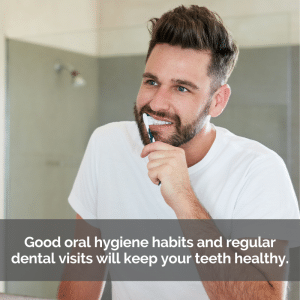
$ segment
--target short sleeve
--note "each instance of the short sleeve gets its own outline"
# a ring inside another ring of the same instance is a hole
[[[96,145],[97,145],[96,134],[96,130],[92,135],[90,139],[73,186],[70,195],[68,199],[69,203],[76,212],[84,219],[96,219],[97,217],[96,213],[97,209],[97,196],[98,192],[97,183],[98,173],[97,175],[98,167],[98,163]]]

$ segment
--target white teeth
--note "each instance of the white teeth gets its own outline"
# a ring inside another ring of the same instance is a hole
[[[150,116],[148,116],[148,121],[149,125],[160,125],[171,124],[173,123],[169,122],[158,120],[155,119]]]

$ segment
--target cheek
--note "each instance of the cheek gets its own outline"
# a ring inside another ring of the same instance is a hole
[[[141,87],[138,93],[136,101],[137,108],[140,108],[147,104],[151,99],[151,94],[148,89],[147,91],[145,88]]]
[[[204,93],[199,96],[200,97],[195,98],[193,102],[191,104],[191,108],[189,113],[191,114],[192,118],[192,119],[198,116],[202,113],[210,101],[211,96],[210,95],[209,93]]]
[[[198,111],[198,107],[189,103],[189,105],[185,104],[187,103],[183,103],[179,105],[176,105],[176,109],[175,113],[179,116],[182,124],[183,125],[190,123],[193,119],[194,121],[195,115],[196,115]]]

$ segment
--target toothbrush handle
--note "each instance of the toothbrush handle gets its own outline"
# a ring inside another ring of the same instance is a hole
[[[149,138],[151,143],[155,142],[155,140],[149,128],[148,132]],[[161,185],[161,181],[160,180],[158,186],[160,186]]]
[[[152,143],[156,141],[155,140],[153,136],[152,137]],[[160,180],[158,186],[162,185],[161,184],[161,181]],[[152,135],[152,134],[151,133],[151,135]]]

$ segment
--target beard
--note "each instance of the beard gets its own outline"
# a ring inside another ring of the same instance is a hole
[[[171,145],[175,147],[178,147],[188,142],[194,138],[204,127],[209,117],[209,110],[211,103],[211,99],[209,99],[203,109],[199,114],[194,121],[186,125],[182,125],[181,121],[178,115],[171,115],[165,112],[156,112],[152,110],[148,104],[142,107],[139,113],[135,103],[134,110],[135,120],[137,124],[139,132],[140,137],[144,145],[150,144],[150,140],[147,133],[146,128],[143,121],[143,113],[147,113],[152,116],[157,117],[166,118],[172,121],[174,127],[175,124],[175,132],[171,136],[166,139],[163,138],[158,131],[151,130],[151,132],[156,141],[160,141]]]

